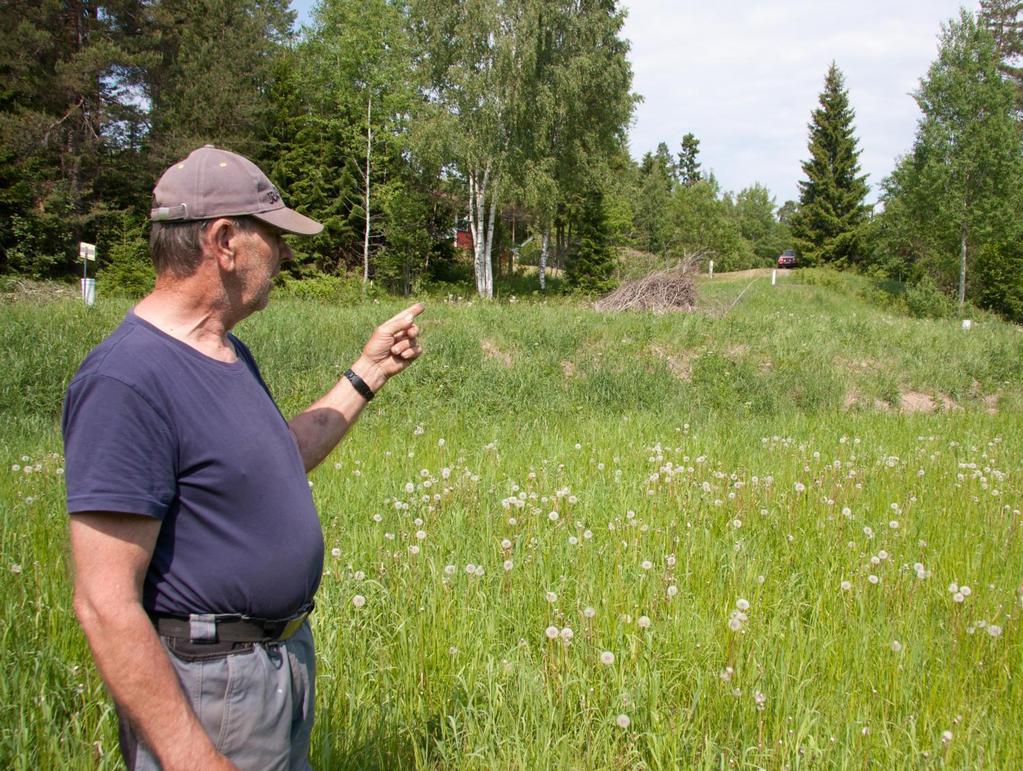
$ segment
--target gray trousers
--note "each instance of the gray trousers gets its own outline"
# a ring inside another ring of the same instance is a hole
[[[203,653],[201,644],[161,638],[186,696],[199,720],[219,751],[244,771],[294,771],[310,769],[308,758],[313,716],[315,681],[315,664],[312,634],[308,622],[284,643],[236,644],[234,651],[227,655]],[[158,771],[161,767],[119,711],[119,736],[122,755],[129,771]]]

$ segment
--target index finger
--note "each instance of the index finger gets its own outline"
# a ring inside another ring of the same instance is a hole
[[[425,310],[425,306],[421,303],[415,303],[388,320],[385,324],[388,328],[400,329],[411,325],[416,317]]]

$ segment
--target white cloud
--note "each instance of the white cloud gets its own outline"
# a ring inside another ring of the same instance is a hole
[[[892,170],[896,157],[910,149],[919,115],[911,94],[935,57],[940,24],[958,14],[959,0],[841,1],[777,0],[755,4],[734,0],[705,3],[658,0],[624,0],[628,15],[623,34],[631,42],[635,90],[644,96],[630,134],[631,151],[636,158],[663,141],[676,152],[682,135],[691,130],[700,140],[703,167],[713,169],[725,189],[738,190],[757,181],[768,186],[779,202],[798,196],[797,181],[802,178],[801,161],[806,157],[807,127],[829,65],[833,59],[845,75],[862,152],[861,165],[874,194],[882,178]]]

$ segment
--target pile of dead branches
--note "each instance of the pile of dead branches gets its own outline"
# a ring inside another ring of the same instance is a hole
[[[600,312],[617,312],[627,310],[638,310],[659,313],[691,311],[695,306],[697,300],[695,285],[696,263],[694,259],[686,259],[672,267],[656,271],[638,279],[623,284],[614,291],[595,303],[593,308]]]

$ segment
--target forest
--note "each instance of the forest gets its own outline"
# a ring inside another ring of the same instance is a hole
[[[152,282],[145,239],[152,184],[164,168],[206,142],[248,155],[283,189],[288,205],[326,224],[320,236],[295,241],[283,284],[321,287],[354,284],[399,296],[452,285],[490,299],[512,275],[539,292],[604,293],[628,277],[686,261],[723,271],[772,266],[781,250],[795,248],[801,267],[827,266],[906,286],[922,298],[921,315],[955,315],[971,304],[1023,322],[1023,2],[982,0],[976,13],[964,10],[937,29],[938,53],[913,94],[921,112],[916,132],[870,206],[852,100],[838,61],[823,73],[819,103],[810,116],[798,200],[778,203],[770,190],[753,180],[742,191],[723,190],[700,156],[700,139],[684,127],[637,160],[628,153],[628,133],[636,103],[622,4],[613,0],[319,0],[307,24],[299,26],[287,0],[3,0],[0,9],[0,200],[0,277],[69,280],[80,274],[78,242],[97,243],[99,276],[106,292],[141,295]]]

